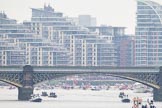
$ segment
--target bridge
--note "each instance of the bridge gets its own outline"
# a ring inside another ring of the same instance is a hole
[[[162,67],[117,67],[97,66],[33,66],[28,65],[24,66],[0,66],[0,81],[2,81],[18,87],[18,100],[29,100],[30,97],[33,92],[34,86],[35,85],[39,83],[47,80],[51,80],[56,78],[61,77],[72,75],[81,74],[98,74],[102,75],[118,77],[130,80],[141,83],[148,86],[153,88],[153,97],[155,101],[162,101]]]

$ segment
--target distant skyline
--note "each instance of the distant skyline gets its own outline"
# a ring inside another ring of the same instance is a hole
[[[53,8],[54,6],[55,11],[61,12],[64,13],[65,16],[72,17],[76,17],[79,15],[90,15],[97,18],[97,25],[119,26],[120,26],[128,28],[126,30],[127,35],[128,34],[134,34],[135,30],[136,14],[136,0],[11,0],[0,0],[0,11],[5,11],[9,18],[15,19],[21,22],[24,20],[30,20],[31,16],[31,9],[29,8],[43,8],[44,4],[48,5],[49,3]],[[162,2],[162,0],[153,0],[157,2]]]

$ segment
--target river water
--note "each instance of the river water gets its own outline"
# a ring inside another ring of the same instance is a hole
[[[58,96],[57,98],[53,98],[43,97],[42,96],[43,100],[41,103],[37,103],[26,101],[18,101],[17,98],[17,89],[11,90],[3,88],[4,89],[0,89],[0,108],[132,108],[132,102],[131,100],[131,103],[122,103],[120,98],[118,96],[121,91],[117,90],[103,90],[99,91],[83,90],[70,90],[56,89],[55,91]],[[152,99],[152,94],[148,93],[132,93],[134,92],[130,90],[126,90],[125,93],[128,94],[129,98],[132,100],[135,96],[142,97],[143,101],[145,101],[149,98],[150,99]],[[154,103],[156,107],[157,108],[162,108],[162,102],[156,102]],[[36,90],[38,91],[34,91],[34,93],[39,93],[43,92],[40,90]],[[47,91],[48,93],[51,91]]]

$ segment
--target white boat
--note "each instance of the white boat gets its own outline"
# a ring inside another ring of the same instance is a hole
[[[133,87],[133,92],[136,93],[144,93],[148,92],[149,88],[148,90],[148,87],[144,85],[139,83],[135,83]]]
[[[100,91],[101,90],[98,86],[94,86],[90,88],[92,89],[90,90],[95,91]]]
[[[37,94],[32,94],[31,97],[32,98],[28,101],[33,102],[41,102],[42,100],[39,95],[40,94],[35,95]]]
[[[143,87],[138,87],[140,88],[135,88],[134,91],[134,93],[146,93],[146,89]]]

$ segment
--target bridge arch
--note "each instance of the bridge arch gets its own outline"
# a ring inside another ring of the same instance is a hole
[[[121,76],[112,74],[108,76],[110,76],[117,77],[129,80],[143,84],[152,88],[160,89],[160,86],[158,85],[154,85],[156,84],[149,83],[145,81],[140,80],[136,78],[124,76],[119,75]]]
[[[150,87],[153,88],[160,89],[160,86],[155,84],[151,83],[141,80],[140,80],[137,78],[135,78],[127,76],[115,74],[110,74],[104,73],[106,74],[100,73],[96,73],[99,74],[100,74],[108,76],[116,77],[129,80],[131,81],[138,82],[145,85]],[[44,80],[40,80],[36,83],[33,85],[36,86],[37,84],[41,84],[40,83],[48,81],[53,80],[56,78],[69,76],[74,75],[82,75],[80,74],[71,74],[67,75],[69,74],[66,74],[58,76],[53,75],[47,76],[49,75],[44,75]],[[91,75],[89,74],[95,74],[93,73],[87,73],[87,74]],[[85,74],[84,72],[83,74]],[[42,74],[41,76],[43,76]]]
[[[1,81],[14,86],[18,88],[21,87],[22,87],[22,85],[8,80],[2,79],[0,79],[0,81]]]

